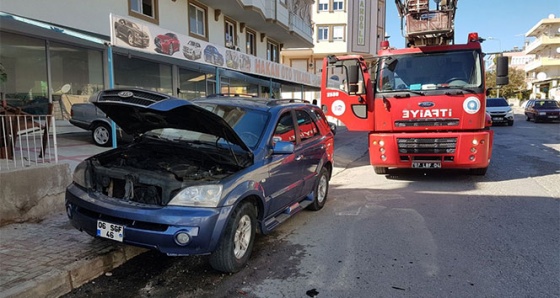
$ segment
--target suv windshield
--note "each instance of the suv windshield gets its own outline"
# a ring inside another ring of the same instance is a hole
[[[501,98],[487,98],[487,107],[494,107],[509,106],[507,101],[505,99]]]
[[[382,60],[377,75],[377,90],[381,92],[433,90],[455,88],[477,88],[482,87],[482,76],[479,52],[472,50],[467,51],[461,51],[437,53],[423,53],[391,56]]]

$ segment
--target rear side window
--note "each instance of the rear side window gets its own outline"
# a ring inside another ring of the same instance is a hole
[[[296,117],[299,129],[299,134],[302,141],[303,142],[308,139],[310,139],[319,134],[319,130],[318,130],[317,126],[310,115],[306,111],[302,110],[296,110]]]

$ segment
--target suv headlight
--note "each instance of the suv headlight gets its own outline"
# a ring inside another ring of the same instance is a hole
[[[220,200],[222,193],[222,185],[201,185],[195,186],[188,187],[180,191],[168,204],[169,205],[179,206],[196,207],[216,207]]]
[[[510,109],[506,111],[506,116],[509,117],[513,117],[514,115],[513,109],[510,108]]]
[[[75,169],[73,175],[73,182],[78,185],[84,188],[88,188],[89,186],[88,180],[89,182],[90,180],[89,178],[88,163],[87,161],[83,161],[78,164]]]

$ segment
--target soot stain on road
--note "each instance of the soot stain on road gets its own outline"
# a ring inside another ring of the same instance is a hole
[[[254,293],[252,289],[263,281],[269,279],[283,279],[301,277],[298,268],[302,258],[307,254],[303,245],[294,244],[279,238],[277,231],[267,236],[257,235],[252,255],[246,267],[238,273],[232,274],[226,274],[213,270],[208,262],[208,256],[169,257],[156,251],[150,251],[136,257],[120,267],[74,290],[63,297],[210,297],[265,297],[265,293]]]

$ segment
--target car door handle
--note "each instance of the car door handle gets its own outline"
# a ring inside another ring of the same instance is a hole
[[[302,159],[303,159],[304,156],[303,155],[299,155],[294,159],[298,161]]]

